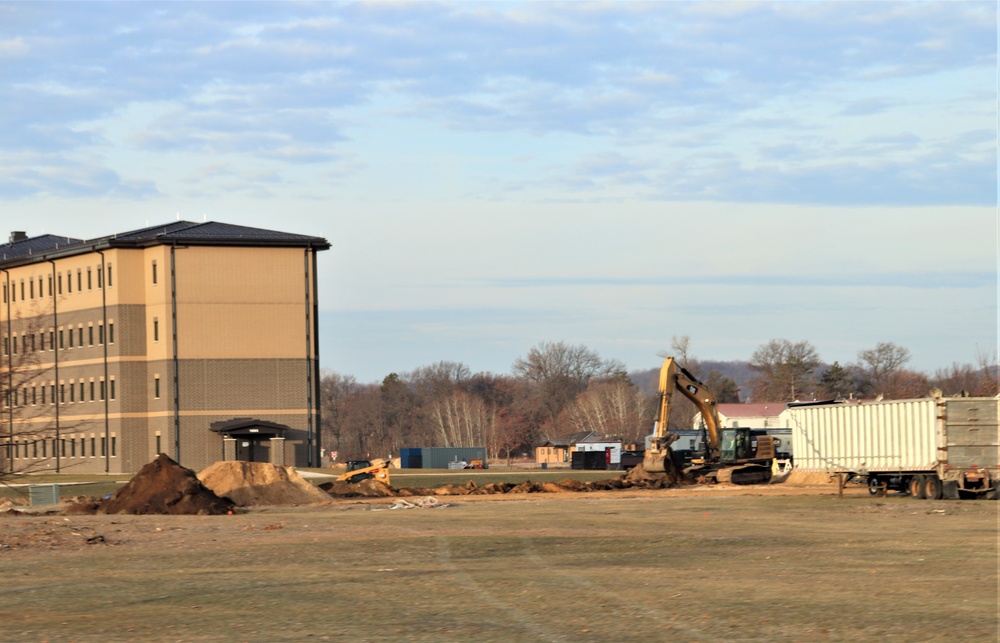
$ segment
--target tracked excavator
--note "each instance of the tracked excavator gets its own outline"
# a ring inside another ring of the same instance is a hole
[[[673,393],[679,391],[696,405],[701,414],[705,432],[703,443],[704,451],[701,457],[695,458],[683,472],[688,479],[741,485],[770,483],[775,468],[780,469],[775,462],[775,439],[761,431],[742,427],[724,428],[720,426],[716,397],[705,385],[668,356],[660,369],[658,411],[652,440],[643,460],[643,468],[650,473],[676,473],[678,466],[673,459],[670,444],[680,437],[667,429]]]

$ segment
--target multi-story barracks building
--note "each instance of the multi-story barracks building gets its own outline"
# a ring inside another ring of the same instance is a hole
[[[40,471],[86,473],[134,473],[162,452],[194,471],[220,460],[249,460],[301,466],[319,466],[317,251],[329,249],[327,239],[212,222],[177,222],[90,240],[16,232],[0,248],[0,339],[3,348],[0,357],[0,471]]]

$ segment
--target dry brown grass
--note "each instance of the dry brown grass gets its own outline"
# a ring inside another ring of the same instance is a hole
[[[291,508],[267,508],[236,516],[0,516],[3,641],[260,641],[264,640],[409,641],[716,641],[997,640],[997,503],[985,501],[918,501],[905,497],[869,498],[865,490],[851,489],[843,499],[829,491],[792,495],[777,490],[717,489],[628,494],[538,495],[500,501],[442,498],[455,504],[443,509],[388,510],[388,501]]]

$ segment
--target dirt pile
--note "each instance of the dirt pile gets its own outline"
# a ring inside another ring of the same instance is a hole
[[[103,514],[158,514],[181,515],[215,515],[228,513],[233,507],[232,501],[218,496],[201,483],[194,472],[181,466],[164,454],[160,454],[155,460],[145,466],[123,487],[110,498],[101,504],[97,511]]]
[[[368,480],[355,484],[344,482],[330,482],[319,485],[320,489],[335,497],[395,497],[440,496],[549,493],[583,493],[597,491],[632,489],[666,489],[681,485],[670,476],[653,474],[642,471],[640,465],[617,478],[588,482],[566,479],[560,481],[544,483],[529,481],[518,483],[491,483],[480,487],[472,480],[464,485],[447,485],[435,488],[394,488],[373,480]]]
[[[399,490],[372,479],[367,479],[356,483],[336,480],[318,485],[319,490],[326,494],[328,501],[330,496],[343,498],[350,497],[393,497],[401,494]]]
[[[797,469],[793,469],[783,484],[791,486],[810,486],[837,485],[837,475],[826,472],[814,471],[806,471]]]
[[[303,478],[294,468],[264,463],[234,461],[216,462],[198,474],[198,479],[209,489],[219,496],[227,498],[240,506],[267,505],[298,505],[330,501],[330,496]]]

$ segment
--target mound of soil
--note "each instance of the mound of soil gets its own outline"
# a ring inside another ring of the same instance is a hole
[[[226,498],[241,506],[266,505],[298,505],[330,501],[330,496],[303,478],[294,468],[264,463],[233,461],[216,462],[198,474],[198,479],[216,494]]]
[[[337,480],[321,484],[317,487],[324,493],[328,494],[326,499],[330,500],[329,496],[344,498],[349,497],[393,497],[401,494],[399,490],[371,478],[355,483]]]
[[[837,475],[826,472],[814,471],[808,471],[793,469],[783,484],[791,486],[837,485]]]
[[[193,471],[183,467],[164,454],[160,454],[155,460],[145,466],[123,487],[101,505],[97,512],[104,514],[157,514],[180,515],[216,515],[229,513],[234,505],[231,500],[220,497],[201,483]]]
[[[556,482],[539,483],[528,480],[520,483],[492,483],[481,487],[471,480],[464,485],[447,485],[436,488],[394,488],[373,480],[366,480],[360,483],[351,483],[335,481],[319,485],[320,489],[335,497],[397,497],[514,494],[584,492],[629,489],[664,489],[679,486],[672,476],[645,473],[640,465],[617,478],[588,482],[566,479]]]

